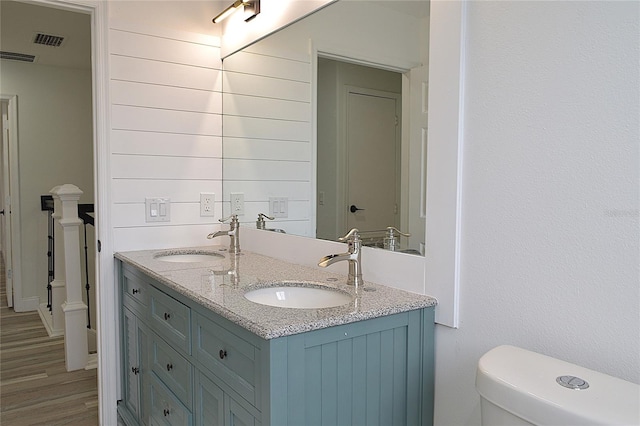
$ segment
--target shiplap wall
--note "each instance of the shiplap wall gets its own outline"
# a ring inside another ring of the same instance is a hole
[[[230,213],[229,197],[232,192],[244,193],[245,215],[239,219],[251,226],[260,212],[269,214],[269,197],[289,197],[288,218],[279,218],[269,223],[268,227],[283,229],[289,233],[305,236],[316,236],[315,197],[316,154],[313,121],[313,49],[380,64],[391,64],[408,69],[418,65],[421,60],[420,18],[400,13],[393,19],[389,19],[390,9],[371,3],[365,20],[349,19],[362,11],[353,1],[335,4],[224,59],[223,103],[224,115],[224,213]],[[338,167],[331,163],[322,167]],[[336,25],[327,26],[328,21]]]
[[[280,228],[298,235],[315,235],[315,225],[309,220],[311,188],[312,158],[311,135],[311,77],[310,56],[303,40],[297,40],[293,49],[289,43],[280,43],[277,37],[267,39],[225,59],[224,64],[224,163],[224,188],[225,214],[230,212],[229,198],[231,193],[245,193],[245,213],[241,221],[254,222],[259,212],[269,214],[269,197],[288,197],[288,217],[269,223],[268,227]]]
[[[110,69],[112,207],[114,234],[114,247],[116,251],[196,245],[206,243],[206,234],[219,227],[217,220],[222,215],[222,78],[218,38],[210,36],[142,25],[112,18],[109,31]],[[169,222],[145,222],[145,197],[169,197],[171,201]],[[200,217],[200,192],[214,192],[216,196],[215,217]]]

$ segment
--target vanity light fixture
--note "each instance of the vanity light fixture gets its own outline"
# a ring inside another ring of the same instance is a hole
[[[256,17],[260,12],[260,0],[245,1],[241,0],[235,0],[231,5],[226,8],[211,21],[214,23],[218,23],[225,19],[242,6],[244,10],[244,20],[247,22]]]

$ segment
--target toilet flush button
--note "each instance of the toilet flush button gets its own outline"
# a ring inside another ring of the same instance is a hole
[[[583,390],[589,388],[589,384],[584,380],[578,377],[568,375],[566,376],[560,376],[556,378],[556,382],[562,386],[571,389],[579,390]]]

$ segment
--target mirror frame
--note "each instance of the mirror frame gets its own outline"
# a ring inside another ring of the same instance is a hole
[[[462,1],[430,0],[429,60],[428,99],[422,100],[428,107],[428,126],[425,143],[427,152],[426,199],[427,204],[423,293],[437,297],[436,322],[456,329],[459,324],[460,246],[461,228],[462,162],[463,127],[463,100],[464,56],[466,3]],[[241,49],[337,0],[317,0],[312,2],[291,0],[263,0],[262,13],[250,22],[228,20],[222,28],[221,51],[223,59]]]

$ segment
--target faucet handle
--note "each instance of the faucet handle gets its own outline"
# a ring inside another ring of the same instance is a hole
[[[229,216],[228,217],[219,219],[219,222],[223,223],[229,220],[230,218],[232,223],[235,222],[237,223],[238,221],[238,216],[235,214]]]
[[[352,228],[346,235],[342,237],[338,238],[338,240],[343,242],[346,241],[359,241],[360,239],[359,230],[356,228]]]
[[[395,233],[405,237],[409,237],[412,235],[409,233],[404,233],[392,226],[386,227],[388,235],[389,238],[393,238],[395,235]]]
[[[265,218],[270,220],[274,220],[274,217],[271,217],[263,213],[259,213],[258,216],[256,223],[256,228],[259,229],[265,229]]]
[[[264,218],[271,220],[274,220],[275,218],[262,213],[259,213],[258,216],[258,220],[264,220]]]

